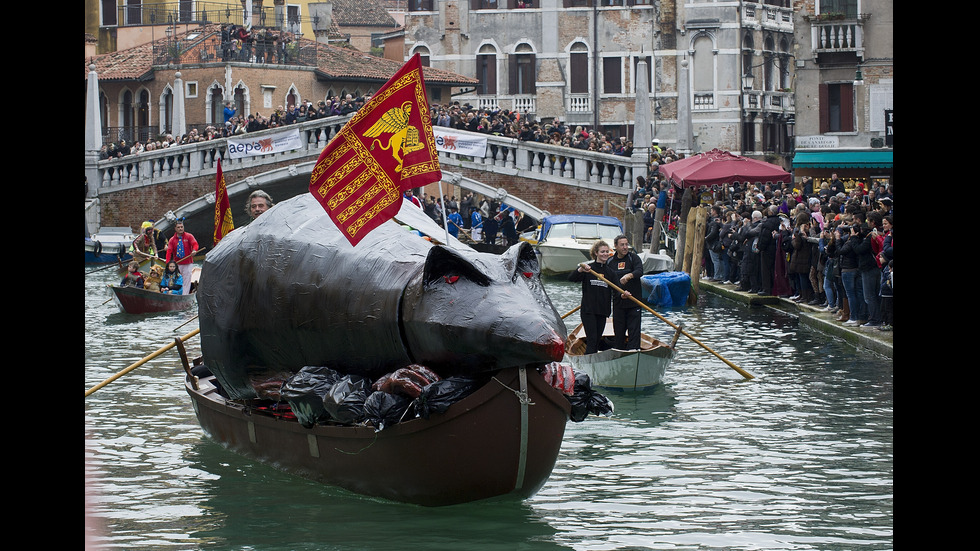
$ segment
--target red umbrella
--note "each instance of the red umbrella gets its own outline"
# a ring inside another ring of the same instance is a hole
[[[665,179],[674,181],[680,187],[710,186],[737,181],[742,182],[792,182],[792,176],[780,167],[769,163],[735,155],[727,151],[713,149],[707,152],[661,165],[658,170]]]

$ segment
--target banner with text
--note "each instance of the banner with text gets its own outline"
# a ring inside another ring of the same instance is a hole
[[[487,138],[480,136],[474,136],[458,134],[446,131],[444,127],[433,126],[433,133],[435,140],[436,149],[443,152],[452,153],[477,157],[486,157]]]
[[[302,145],[299,129],[291,129],[275,133],[265,134],[258,136],[244,136],[228,138],[228,150],[230,158],[242,158],[284,152],[299,149]]]

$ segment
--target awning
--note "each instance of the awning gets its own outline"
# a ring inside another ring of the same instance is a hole
[[[846,151],[797,151],[793,157],[793,168],[893,168],[893,150],[888,150]]]

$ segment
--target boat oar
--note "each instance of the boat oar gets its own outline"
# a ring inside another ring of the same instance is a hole
[[[581,308],[581,304],[577,306],[573,309],[565,314],[561,316],[561,320],[566,318]]]
[[[207,249],[207,247],[202,247],[196,251],[178,260],[177,261],[178,264],[185,259],[194,255],[202,253],[203,251]]]
[[[196,329],[177,339],[172,343],[162,347],[161,348],[121,371],[85,392],[85,398],[105,386],[126,374],[140,366],[162,354],[177,344],[177,342],[183,342],[196,335],[200,332],[200,329]]]
[[[755,377],[739,367],[716,352],[672,322],[668,320],[650,307],[635,297],[631,295],[628,297],[637,304],[656,316],[679,332],[684,335],[703,348],[717,357],[736,371],[746,379],[752,379]],[[605,282],[613,289],[621,294],[626,292],[611,282],[605,277],[589,268],[589,272],[601,280]]]
[[[173,331],[176,331],[188,323],[198,318],[199,314],[195,315],[191,318],[185,322],[173,329]]]

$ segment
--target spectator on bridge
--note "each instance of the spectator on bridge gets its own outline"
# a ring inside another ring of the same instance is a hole
[[[235,116],[237,112],[237,108],[234,107],[231,101],[226,101],[223,113],[224,115],[224,123],[230,122],[231,118]]]

